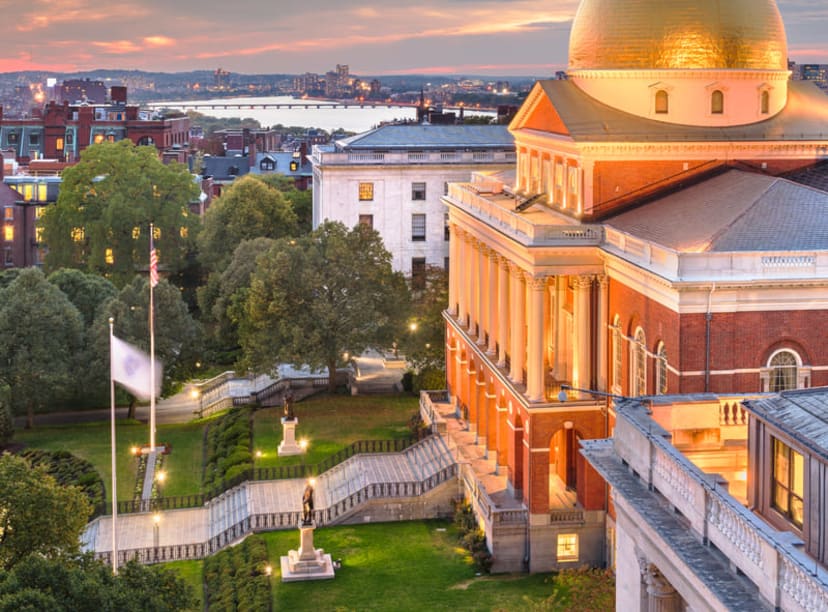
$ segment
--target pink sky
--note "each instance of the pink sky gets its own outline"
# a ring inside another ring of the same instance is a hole
[[[284,73],[325,72],[338,63],[349,64],[352,73],[366,75],[415,73],[546,76],[566,66],[569,28],[579,0],[453,0],[409,2],[386,0],[366,4],[344,0],[305,0],[301,2],[250,0],[173,0],[114,0],[110,3],[88,0],[0,0],[3,22],[0,26],[0,72],[23,70],[47,70],[65,72],[111,68],[172,72],[216,68],[245,73]],[[828,3],[811,0],[778,0],[786,24],[791,59],[801,63],[828,63],[828,43],[823,33],[828,29]]]

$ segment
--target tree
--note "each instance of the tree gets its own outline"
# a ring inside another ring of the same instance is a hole
[[[92,145],[83,151],[77,164],[65,170],[59,196],[55,205],[47,208],[41,220],[45,242],[49,248],[45,261],[45,269],[50,272],[64,267],[81,269],[108,277],[119,287],[130,281],[138,269],[147,269],[149,253],[149,224],[153,222],[156,228],[155,242],[162,269],[171,273],[177,272],[187,264],[187,254],[192,248],[192,233],[197,228],[195,217],[189,214],[189,203],[197,198],[199,191],[186,166],[177,163],[165,164],[160,161],[155,146],[136,146],[127,139],[116,142]]]
[[[363,225],[358,225],[351,231],[339,222],[325,222],[308,236],[295,240],[278,240],[269,251],[258,258],[243,318],[239,321],[240,337],[244,355],[244,364],[257,371],[270,371],[278,361],[328,370],[330,390],[334,389],[336,368],[343,361],[343,353],[358,354],[370,346],[389,346],[405,319],[408,293],[404,278],[391,269],[391,257],[377,232]]]
[[[164,367],[164,390],[168,391],[174,382],[186,378],[192,371],[202,352],[202,338],[200,328],[190,314],[178,288],[162,279],[154,289],[155,354]],[[135,277],[132,283],[125,286],[116,297],[110,300],[102,307],[91,332],[93,336],[95,368],[102,372],[109,372],[109,317],[114,319],[115,336],[149,353],[149,291],[148,280],[142,277]],[[134,397],[130,407],[129,419],[134,417]],[[107,377],[101,379],[108,382]]]
[[[312,192],[308,190],[298,190],[295,185],[294,180],[290,177],[278,174],[270,174],[266,175],[261,175],[261,179],[271,186],[280,191],[290,204],[297,218],[297,234],[306,234],[312,232],[312,215],[313,211],[312,196]]]
[[[64,268],[54,272],[47,277],[48,281],[58,287],[67,297],[72,304],[79,310],[85,327],[89,328],[94,321],[97,311],[106,301],[118,294],[117,288],[105,278],[96,274],[88,274],[76,269],[68,269]]]
[[[400,337],[399,346],[417,375],[422,374],[427,371],[436,371],[445,372],[445,321],[441,313],[448,307],[448,273],[442,268],[430,265],[426,270],[424,287],[412,290],[412,301],[411,316],[408,327]]]
[[[11,388],[12,403],[16,410],[24,409],[27,417],[26,428],[32,427],[35,409],[44,407],[49,401],[67,391],[74,381],[76,359],[82,346],[82,325],[80,313],[61,290],[47,281],[41,271],[35,268],[27,268],[8,287],[0,292],[0,380],[4,380]]]
[[[283,194],[254,175],[247,175],[240,178],[227,188],[218,199],[213,202],[205,214],[203,227],[198,240],[200,261],[211,273],[220,273],[227,267],[235,249],[243,240],[261,237],[278,238],[294,235],[296,228],[296,215]]]
[[[0,383],[0,449],[12,438],[14,431],[14,423],[10,397],[10,389],[7,385]]]
[[[32,466],[22,458],[5,453],[0,456],[0,567],[8,570],[32,552],[52,559],[64,553],[73,553],[79,549],[79,539],[92,509],[83,492],[76,487],[62,487],[42,468]]]
[[[196,603],[191,587],[171,570],[162,566],[143,566],[132,560],[121,568],[117,576],[113,575],[110,567],[92,558],[91,554],[79,555],[66,555],[53,559],[31,554],[19,562],[9,571],[0,573],[0,612],[27,611],[74,612],[80,610],[116,610],[126,612],[190,610]]]

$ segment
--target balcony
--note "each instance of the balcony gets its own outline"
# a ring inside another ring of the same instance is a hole
[[[514,164],[516,160],[515,152],[502,150],[484,151],[385,151],[381,150],[369,151],[326,151],[316,147],[312,155],[315,165],[420,165],[469,164]]]

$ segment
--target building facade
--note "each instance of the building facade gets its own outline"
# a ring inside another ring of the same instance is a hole
[[[638,0],[634,2],[583,0],[573,23],[567,79],[538,82],[508,128],[515,138],[517,160],[511,174],[478,172],[468,183],[450,185],[446,198],[451,236],[449,306],[446,315],[447,377],[451,398],[509,479],[510,491],[528,508],[528,565],[533,572],[579,563],[608,561],[599,528],[613,542],[614,514],[605,482],[577,451],[582,441],[612,435],[616,417],[610,397],[710,392],[754,393],[828,384],[828,353],[822,328],[828,312],[827,192],[795,183],[796,174],[817,165],[828,145],[824,129],[828,100],[812,83],[789,81],[784,28],[775,2],[735,3],[725,12],[714,2]]]
[[[428,266],[445,267],[449,253],[445,206],[441,200],[451,182],[468,181],[474,171],[494,172],[512,167],[515,161],[513,139],[504,126],[407,124],[382,126],[374,130],[327,145],[314,146],[310,160],[313,166],[313,224],[315,228],[324,220],[339,221],[349,227],[362,223],[368,224],[380,233],[386,248],[392,254],[393,268],[409,276],[418,274]]]

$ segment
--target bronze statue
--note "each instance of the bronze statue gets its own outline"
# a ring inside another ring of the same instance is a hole
[[[308,482],[303,492],[302,505],[303,508],[302,513],[302,523],[306,525],[312,524],[313,520],[314,498],[313,500],[314,490],[310,482]]]
[[[283,403],[284,417],[289,420],[293,420],[295,417],[293,410],[293,396],[292,392],[288,389],[285,394],[283,399]]]

